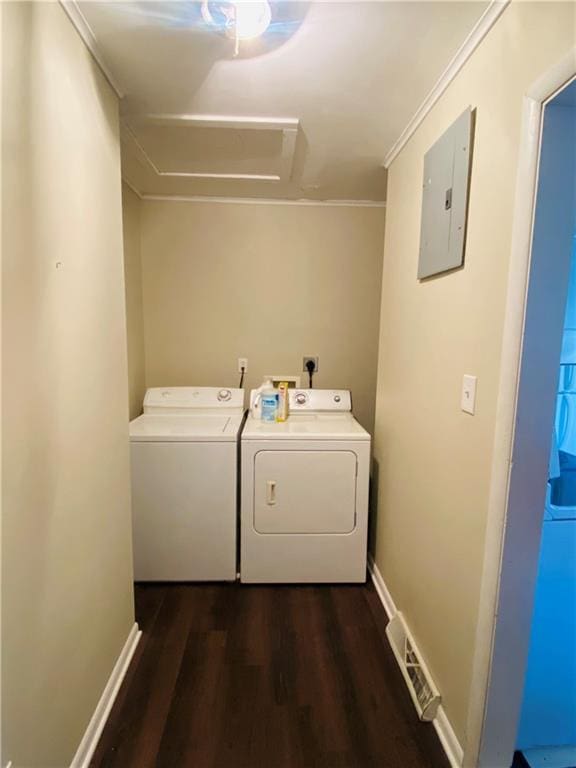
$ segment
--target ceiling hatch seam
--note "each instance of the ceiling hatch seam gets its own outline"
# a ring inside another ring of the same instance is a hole
[[[295,157],[296,143],[300,121],[296,118],[279,118],[237,117],[181,114],[167,115],[150,114],[135,117],[140,121],[171,125],[221,127],[231,127],[237,130],[246,130],[255,129],[281,132],[282,136],[282,152],[280,157],[281,167],[280,172],[275,174],[190,172],[162,171],[152,159],[136,134],[136,129],[128,122],[129,118],[124,117],[122,124],[140,156],[158,177],[254,181],[274,183],[291,180]]]

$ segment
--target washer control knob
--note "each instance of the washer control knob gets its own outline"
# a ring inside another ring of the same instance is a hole
[[[232,395],[231,391],[228,389],[223,389],[218,392],[217,399],[221,402],[229,401],[231,399]]]
[[[340,403],[341,401],[341,397],[340,395],[336,395],[334,396],[334,400],[336,403]]]
[[[307,400],[307,397],[305,393],[301,392],[300,392],[296,394],[295,399],[297,404],[302,405],[306,404]]]

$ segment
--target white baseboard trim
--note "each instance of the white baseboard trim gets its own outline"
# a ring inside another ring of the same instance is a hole
[[[441,704],[438,708],[433,724],[440,741],[450,764],[451,768],[462,768],[464,754],[463,749]]]
[[[441,704],[435,718],[432,722],[450,764],[451,768],[462,768],[464,753],[450,722]],[[397,608],[378,567],[374,561],[373,556],[368,555],[368,569],[374,585],[389,620],[397,613]]]
[[[374,561],[373,557],[370,553],[368,556],[368,569],[372,579],[375,588],[386,612],[388,619],[392,619],[397,610],[391,595],[377,566]]]
[[[70,768],[88,768],[90,762],[119,690],[142,634],[135,622],[116,662],[106,685],[70,766]]]

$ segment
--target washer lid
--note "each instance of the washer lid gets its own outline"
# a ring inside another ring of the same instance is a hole
[[[350,413],[327,412],[321,413],[302,413],[290,414],[286,422],[264,422],[260,418],[248,417],[242,435],[242,439],[263,440],[274,440],[285,439],[300,440],[304,439],[325,440],[370,440],[370,435]]]
[[[242,421],[242,415],[232,415],[223,413],[209,414],[204,413],[195,416],[181,415],[143,414],[130,423],[130,438],[132,442],[144,442],[148,441],[165,442],[175,441],[184,442],[193,442],[236,441]]]

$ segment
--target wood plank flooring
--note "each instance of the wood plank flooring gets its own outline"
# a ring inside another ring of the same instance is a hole
[[[372,585],[336,586],[157,585],[136,586],[136,615],[144,634],[92,761],[91,768],[449,768],[432,725],[420,723],[383,631],[387,619]]]

